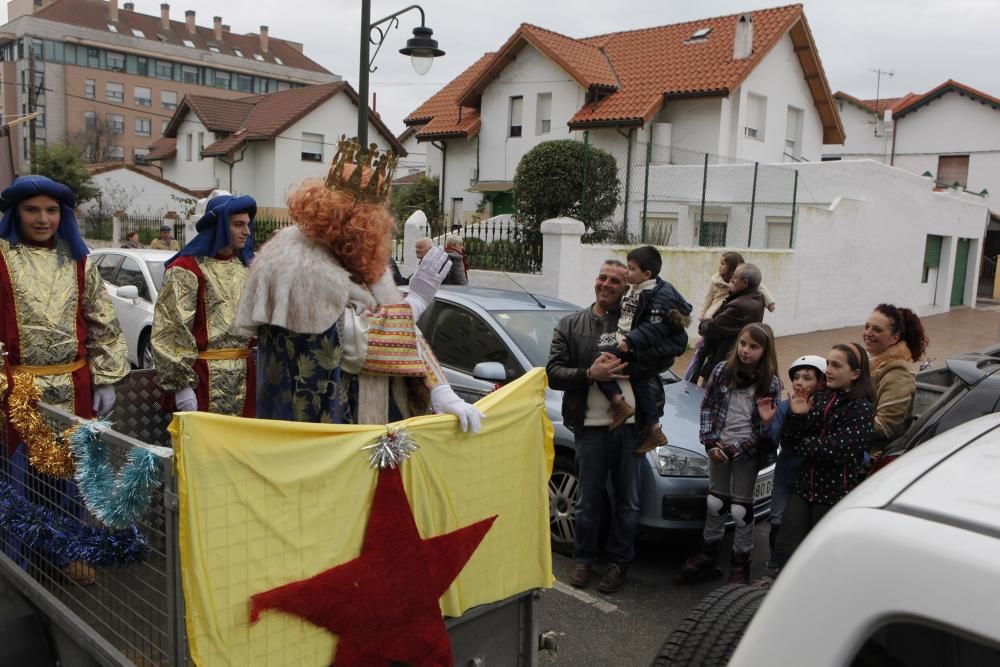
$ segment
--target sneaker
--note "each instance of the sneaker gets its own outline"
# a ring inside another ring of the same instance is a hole
[[[655,424],[650,426],[644,439],[640,446],[635,451],[636,454],[643,454],[652,450],[660,446],[668,444],[668,439],[659,424]]]
[[[576,563],[570,578],[570,584],[575,587],[580,588],[586,587],[589,583],[591,571],[591,565],[588,563]]]
[[[598,589],[601,593],[610,594],[618,591],[624,583],[625,575],[625,570],[620,564],[612,563],[608,567],[598,585]]]
[[[774,576],[766,575],[761,577],[753,582],[752,586],[761,590],[769,590],[773,585],[775,581]]]
[[[749,585],[751,557],[749,552],[745,553],[733,552],[731,559],[730,570],[729,584]]]
[[[615,429],[621,426],[631,417],[635,414],[635,409],[624,400],[613,401],[611,405],[612,420],[609,426],[609,430]]]

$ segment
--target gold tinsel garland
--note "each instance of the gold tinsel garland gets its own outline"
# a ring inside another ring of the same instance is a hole
[[[46,423],[36,408],[41,396],[33,377],[27,373],[15,371],[8,404],[10,422],[21,436],[26,446],[29,463],[38,471],[62,479],[69,479],[74,475],[74,465],[69,446],[70,438],[78,426],[71,427],[58,436],[53,431]]]

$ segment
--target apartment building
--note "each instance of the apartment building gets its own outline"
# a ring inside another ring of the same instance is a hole
[[[140,13],[130,1],[119,7],[118,0],[13,0],[7,4],[9,22],[0,28],[0,113],[6,122],[35,110],[40,114],[34,121],[14,127],[15,171],[28,161],[32,137],[37,145],[66,142],[83,147],[90,161],[143,162],[149,145],[161,137],[178,104],[186,95],[210,93],[215,96],[235,98],[342,80],[305,55],[302,44],[272,37],[264,25],[257,33],[236,34],[216,16],[211,27],[198,26],[195,11],[185,11],[183,21],[171,19],[170,4],[161,4],[159,16]]]

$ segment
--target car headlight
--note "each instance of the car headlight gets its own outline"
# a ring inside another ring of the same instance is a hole
[[[665,476],[704,477],[708,475],[708,457],[679,447],[668,445],[658,447],[655,453],[657,467],[660,475]]]

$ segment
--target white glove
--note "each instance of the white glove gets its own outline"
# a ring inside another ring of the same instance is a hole
[[[175,392],[175,404],[177,411],[197,411],[197,401],[194,390],[188,387]]]
[[[113,410],[116,402],[116,393],[114,387],[110,385],[93,386],[93,409],[96,414],[100,416],[105,416]]]
[[[420,316],[433,301],[436,293],[442,282],[451,270],[451,261],[445,251],[435,245],[424,257],[411,277],[409,284],[410,289],[406,301],[411,307],[414,320],[419,319]]]
[[[482,412],[456,395],[450,386],[446,384],[439,384],[432,388],[430,398],[433,409],[437,412],[451,414],[458,417],[461,431],[465,432],[470,430],[474,433],[479,433],[481,422],[486,417]]]

